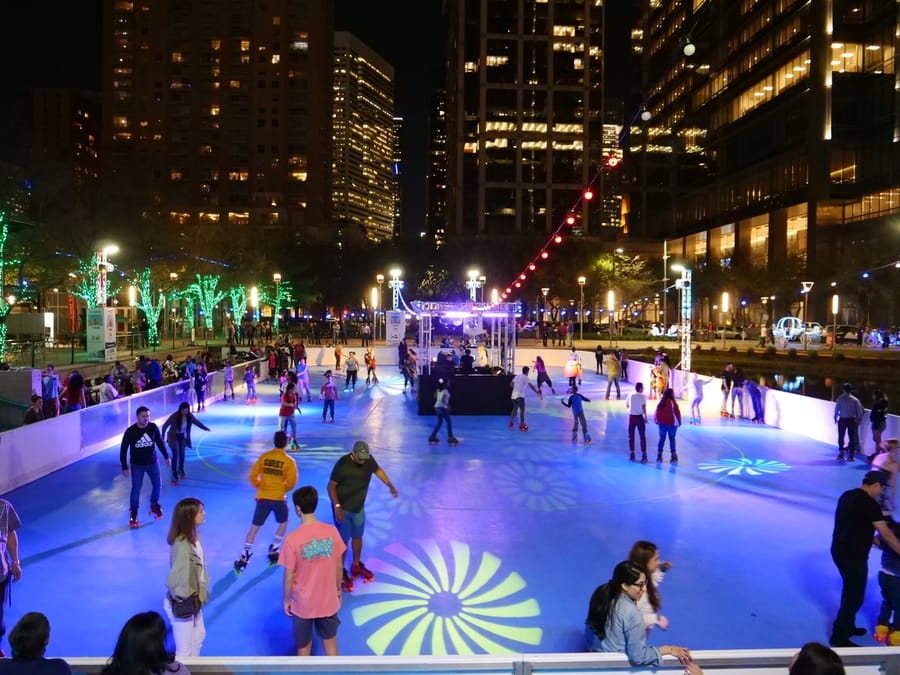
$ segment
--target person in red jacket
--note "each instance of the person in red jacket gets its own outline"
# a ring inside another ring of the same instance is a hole
[[[657,424],[659,431],[658,452],[656,460],[658,464],[663,461],[663,449],[666,437],[669,437],[670,459],[670,464],[678,464],[678,459],[675,441],[677,429],[681,424],[681,414],[672,388],[666,388],[656,408],[654,420]]]

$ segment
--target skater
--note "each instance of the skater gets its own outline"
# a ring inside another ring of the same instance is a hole
[[[10,584],[19,581],[22,575],[22,570],[20,560],[18,530],[21,526],[21,522],[17,513],[11,503],[4,499],[0,498],[0,641],[5,633],[4,613],[5,605],[11,601]],[[0,658],[6,658],[0,643]]]
[[[874,447],[874,452],[866,458],[871,463],[878,454],[885,451],[882,445],[882,437],[883,433],[886,428],[886,422],[888,405],[888,401],[883,391],[876,389],[872,391],[873,402],[870,414],[870,423]]]
[[[883,598],[878,617],[874,637],[879,643],[892,646],[900,646],[900,557],[887,545],[882,545],[877,537],[881,550],[881,566],[878,576],[879,587]],[[886,521],[895,537],[900,538],[900,525],[889,517]]]
[[[684,647],[666,645],[657,648],[647,644],[647,633],[643,625],[643,618],[637,603],[645,592],[648,576],[642,567],[630,561],[623,561],[616,566],[610,581],[595,590],[590,600],[585,629],[585,638],[588,650],[594,652],[624,652],[632,666],[661,666],[665,655],[672,655],[685,665],[691,661],[690,651]]]
[[[209,578],[203,549],[200,541],[199,528],[205,521],[206,516],[203,502],[194,498],[185,498],[176,503],[166,541],[170,546],[170,570],[166,580],[167,596],[163,604],[171,626],[176,649],[176,658],[193,657],[199,656],[206,633],[202,610],[209,598]],[[194,614],[186,617],[177,617],[172,604],[189,598],[194,598]]]
[[[307,402],[311,402],[311,393],[309,385],[309,371],[306,357],[304,354],[298,361],[296,369],[297,389],[298,399],[305,394]]]
[[[581,364],[579,356],[572,347],[572,351],[564,367],[564,374],[568,379],[568,393],[572,393],[573,390],[579,382],[581,373]]]
[[[678,464],[678,458],[675,441],[676,432],[681,423],[681,413],[674,396],[674,391],[670,388],[666,388],[656,408],[655,418],[659,431],[659,437],[656,460],[658,464],[663,461],[663,448],[667,436],[669,440],[670,458],[670,464]]]
[[[458,441],[453,434],[449,403],[451,397],[447,383],[443,378],[439,378],[437,384],[437,390],[435,394],[435,402],[434,409],[437,420],[429,438],[429,443],[435,444],[439,442],[437,435],[442,425],[446,420],[448,436],[448,444],[455,445]]]
[[[646,404],[647,400],[642,382],[637,382],[634,387],[634,391],[626,399],[626,407],[629,412],[628,430],[629,460],[635,462],[635,429],[639,434],[642,457],[640,461],[644,464],[648,463],[646,436],[646,425],[647,419]]]
[[[346,371],[345,390],[349,390],[354,391],[357,383],[359,364],[355,351],[350,351],[346,360]]]
[[[727,418],[729,415],[727,408],[729,399],[731,395],[731,391],[733,384],[734,373],[733,370],[733,364],[729,362],[726,365],[720,377],[721,381],[722,402],[721,407],[721,416]]]
[[[228,360],[225,363],[223,375],[224,386],[223,393],[223,400],[227,400],[229,391],[231,394],[231,400],[233,401],[235,397],[234,382],[235,373],[232,361]]]
[[[372,581],[374,576],[361,561],[361,555],[365,525],[365,502],[372,475],[376,475],[389,489],[392,497],[397,498],[399,494],[388,476],[371,455],[368,444],[361,440],[354,442],[352,451],[338,460],[332,471],[327,488],[332,503],[335,525],[339,531],[344,542],[350,542],[352,561],[349,572],[343,564],[342,589],[348,592],[353,590],[353,580],[361,576],[366,583]],[[346,550],[342,557],[346,558]]]
[[[537,388],[539,393],[543,384],[546,383],[550,389],[552,394],[556,394],[553,384],[550,378],[544,361],[539,354],[535,359],[534,363],[537,376]]]
[[[291,430],[290,441],[292,450],[298,449],[296,437],[296,422],[294,418],[295,413],[299,413],[299,400],[296,390],[296,385],[290,381],[285,385],[285,390],[281,398],[281,403],[279,411],[279,430],[287,432],[287,427],[290,426]]]
[[[342,560],[347,548],[335,526],[316,520],[315,513],[318,503],[318,493],[313,486],[304,486],[293,492],[292,499],[295,511],[301,520],[301,526],[287,534],[277,563],[284,568],[283,587],[283,610],[292,620],[298,656],[309,656],[311,652],[313,626],[321,639],[326,656],[338,656],[336,635],[340,622],[337,613],[341,606]]]
[[[601,344],[597,344],[594,352],[596,364],[596,374],[603,374],[603,369],[604,351]]]
[[[751,379],[746,380],[745,388],[750,397],[753,410],[753,415],[752,422],[758,424],[764,424],[764,409],[762,401],[762,396],[760,387],[758,383]]]
[[[529,368],[523,365],[521,373],[513,378],[510,384],[511,390],[512,410],[508,425],[510,429],[514,428],[514,424],[517,412],[520,418],[519,431],[526,431],[529,429],[525,419],[525,390],[527,386],[538,395],[541,400],[543,400],[543,394],[528,380]]]
[[[328,370],[325,374],[325,381],[320,389],[319,398],[323,400],[322,421],[324,424],[327,415],[330,411],[330,422],[334,424],[335,401],[339,398],[338,389],[334,381],[332,371]]]
[[[661,561],[657,547],[653,542],[638,540],[632,547],[628,559],[643,568],[647,575],[647,582],[644,595],[636,602],[643,616],[643,620],[648,636],[653,626],[658,626],[663,630],[667,630],[669,626],[669,620],[659,612],[661,601],[657,588],[662,581],[667,571],[672,568],[672,563],[668,561]]]
[[[343,353],[342,350],[342,346],[339,342],[336,343],[334,348],[335,366],[335,372],[341,372],[342,368],[342,357]]]
[[[364,356],[364,360],[367,370],[366,386],[380,384],[376,373],[377,364],[373,348],[369,346]]]
[[[172,453],[171,467],[172,471],[172,485],[177,485],[180,479],[186,478],[184,467],[186,448],[192,447],[190,434],[191,427],[195,425],[209,433],[209,428],[195,417],[190,409],[190,404],[186,402],[179,403],[178,410],[170,415],[164,424],[160,433],[165,439]]]
[[[249,404],[254,404],[257,402],[256,381],[256,375],[252,366],[247,366],[243,378],[246,387],[247,395],[246,402]]]
[[[845,449],[844,440],[846,431],[847,441],[847,447],[849,454],[846,461],[854,461],[856,453],[859,449],[859,439],[858,428],[864,414],[864,410],[860,401],[852,392],[852,385],[848,383],[843,383],[843,393],[837,397],[834,407],[834,419],[838,428],[839,461],[845,461]]]
[[[272,565],[278,562],[279,554],[288,522],[287,494],[296,484],[298,476],[296,461],[286,453],[287,435],[283,430],[275,431],[273,441],[274,447],[256,460],[249,474],[250,483],[256,490],[256,503],[251,526],[246,536],[241,556],[234,564],[235,571],[239,574],[245,569],[253,553],[253,548],[256,536],[260,528],[266,521],[270,513],[274,513],[278,525],[273,543],[268,548],[268,560]]]
[[[130,505],[130,528],[140,527],[137,518],[139,498],[144,476],[149,475],[151,483],[151,513],[155,519],[162,519],[163,513],[159,503],[160,493],[160,471],[155,451],[157,447],[169,466],[170,460],[158,427],[150,421],[150,410],[145,406],[139,406],[136,411],[136,423],[128,427],[123,435],[120,448],[120,459],[123,475],[129,476],[128,454],[130,449],[131,484]]]
[[[743,397],[746,380],[742,369],[739,365],[734,372],[731,391],[730,417],[739,419],[744,417]],[[735,401],[737,401],[739,413],[735,416]]]
[[[690,424],[701,424],[701,406],[704,394],[703,389],[708,383],[712,381],[712,377],[704,378],[699,374],[694,372],[692,383],[694,395],[691,405],[691,411]]]
[[[882,514],[892,519],[897,506],[897,477],[900,470],[900,439],[889,439],[885,444],[885,452],[879,455],[872,463],[872,469],[882,471],[888,475],[888,484],[879,496],[878,500],[882,507]]]
[[[408,349],[406,358],[402,372],[404,377],[404,386],[403,393],[406,394],[407,385],[409,385],[411,393],[415,393],[416,391],[415,387],[418,370],[417,363],[416,352],[412,349]]]
[[[629,382],[628,375],[628,367],[629,361],[627,353],[624,348],[619,350],[618,355],[619,364],[620,372],[620,379],[625,382]]]
[[[609,400],[612,387],[615,385],[617,400],[621,400],[621,392],[619,383],[620,377],[619,361],[617,356],[614,351],[609,351],[606,356],[607,372],[608,381],[605,399]]]
[[[568,398],[561,401],[563,405],[571,409],[573,417],[572,442],[576,442],[579,423],[581,426],[584,443],[591,443],[591,438],[587,430],[586,421],[583,408],[583,402],[591,402],[588,398],[579,393],[577,385],[572,385],[571,390],[571,394]]]
[[[398,353],[398,368],[402,374],[403,373],[408,353],[408,347],[405,339],[401,339],[398,343],[397,349]]]

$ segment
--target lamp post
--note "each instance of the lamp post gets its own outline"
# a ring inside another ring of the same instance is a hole
[[[802,337],[804,345],[804,352],[808,349],[807,317],[807,308],[809,295],[815,282],[809,281],[802,281],[802,294],[804,295],[803,302],[803,335]]]
[[[832,298],[831,308],[833,316],[832,341],[832,350],[836,349],[836,316],[838,312],[839,308],[839,294],[834,294]]]
[[[722,292],[721,312],[724,314],[725,318],[723,321],[723,350],[726,346],[726,331],[728,322],[729,302],[729,296],[728,292]]]
[[[681,278],[675,281],[680,293],[681,319],[680,339],[681,345],[681,357],[682,371],[691,372],[691,357],[692,353],[691,342],[692,307],[692,271],[683,265],[675,264],[670,267],[673,271],[681,273]]]
[[[613,343],[613,327],[615,303],[615,292],[610,288],[607,295],[607,309],[609,316],[609,323],[610,345],[611,347]]]
[[[468,271],[468,280],[466,284],[470,294],[470,299],[473,303],[477,301],[477,292],[480,285],[479,280],[480,272],[476,269],[472,269]]]
[[[583,341],[583,322],[584,318],[583,314],[584,310],[584,286],[586,282],[586,276],[579,276],[577,280],[580,288],[579,315],[579,339]]]
[[[384,321],[383,310],[383,284],[385,279],[384,275],[380,273],[376,275],[376,282],[378,283],[379,291],[379,301],[376,309],[382,314],[382,321]],[[376,315],[375,338],[377,341],[377,329],[378,325],[377,314]],[[385,331],[384,324],[382,324],[382,338],[385,338]]]
[[[281,301],[280,294],[280,286],[282,279],[282,275],[279,273],[273,273],[273,279],[275,286],[275,302],[273,322],[273,330],[277,336],[278,331]]]
[[[253,286],[250,290],[250,305],[252,310],[252,314],[253,318],[258,320],[257,309],[258,311],[259,297],[259,292],[257,286]]]
[[[172,319],[172,349],[175,349],[176,328],[177,322],[177,311],[176,307],[171,307]]]
[[[484,301],[484,289],[486,285],[486,275],[480,275],[479,277],[480,297],[480,301],[483,305]]]
[[[115,244],[105,246],[101,250],[96,252],[97,273],[96,298],[96,306],[106,306],[107,302],[107,274],[113,267],[109,260],[109,256],[118,252],[119,248]]]
[[[400,308],[400,291],[404,288],[404,283],[400,278],[402,271],[398,268],[394,268],[390,270],[391,279],[389,285],[392,290],[393,309],[396,310]]]

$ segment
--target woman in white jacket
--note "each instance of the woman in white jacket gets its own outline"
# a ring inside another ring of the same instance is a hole
[[[669,623],[667,617],[660,613],[661,601],[657,588],[664,578],[665,574],[673,565],[669,562],[660,560],[658,548],[654,543],[648,541],[640,540],[633,545],[629,555],[629,560],[641,566],[647,573],[647,582],[645,594],[636,602],[643,616],[648,635],[653,626],[658,626],[664,630],[668,629]]]
[[[203,619],[202,608],[209,599],[209,579],[203,550],[200,542],[199,528],[205,520],[204,504],[196,498],[185,498],[178,502],[173,513],[167,541],[170,546],[170,571],[166,580],[167,592],[164,607],[172,626],[177,658],[199,656],[206,633]],[[194,614],[177,618],[173,609],[173,602],[185,600],[194,597]]]

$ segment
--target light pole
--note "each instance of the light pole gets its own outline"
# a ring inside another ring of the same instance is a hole
[[[380,273],[376,275],[376,282],[378,283],[379,291],[379,301],[376,309],[381,313],[383,322],[384,318],[383,313],[383,284],[385,279],[384,275]],[[377,341],[377,335],[378,319],[376,313],[376,324],[375,329],[376,333],[375,338]],[[384,324],[382,324],[382,338],[385,338],[385,331]]]
[[[96,298],[96,306],[106,306],[107,302],[107,277],[108,273],[114,267],[109,261],[109,256],[118,252],[119,247],[113,244],[104,247],[99,251],[96,252],[97,273]]]
[[[473,303],[477,301],[477,292],[480,285],[479,280],[480,272],[476,269],[471,269],[468,273],[468,281],[466,282],[466,286],[469,290],[470,294],[470,299]]]
[[[400,291],[404,288],[404,283],[400,278],[402,271],[398,268],[394,268],[390,270],[391,279],[389,285],[392,290],[393,309],[398,310],[400,306]]]
[[[728,292],[722,292],[721,312],[724,314],[725,318],[723,321],[723,349],[726,348],[726,334],[728,321],[729,303],[729,296]]]
[[[839,308],[839,294],[834,294],[832,298],[832,306],[831,306],[833,317],[832,340],[832,350],[836,349],[835,348],[836,342],[836,316],[838,312]]]
[[[483,305],[484,301],[484,289],[486,285],[486,275],[480,275],[479,278],[480,290],[481,288],[480,295],[480,301]]]
[[[586,282],[586,276],[579,276],[577,280],[580,288],[579,317],[579,339],[583,341],[583,322],[584,318],[583,314],[584,310],[584,286]]]
[[[280,293],[280,286],[282,279],[282,275],[279,273],[273,273],[273,279],[275,286],[275,302],[273,322],[273,330],[276,336],[278,332],[280,309],[281,302]]]
[[[257,286],[253,286],[250,290],[250,304],[252,311],[252,315],[254,319],[258,320],[258,317],[257,313],[259,301],[259,292]]]
[[[680,334],[682,371],[691,372],[691,357],[692,353],[691,340],[692,310],[692,271],[683,265],[676,264],[671,267],[672,271],[681,272],[681,278],[676,281],[676,287],[680,290],[681,318],[681,327]]]
[[[607,308],[609,316],[609,323],[610,345],[611,347],[613,343],[613,329],[615,302],[615,292],[610,288],[607,295]]]
[[[804,352],[808,349],[807,317],[807,308],[809,295],[815,282],[809,281],[802,281],[802,294],[804,295],[803,304],[803,333],[802,337],[804,345]]]

